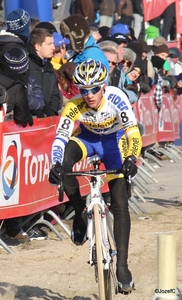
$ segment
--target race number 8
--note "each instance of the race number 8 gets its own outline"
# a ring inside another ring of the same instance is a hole
[[[121,112],[121,118],[123,123],[129,122],[128,121],[128,117],[126,112]]]
[[[71,122],[69,119],[65,119],[61,127],[64,129],[69,129],[70,126],[69,126]]]

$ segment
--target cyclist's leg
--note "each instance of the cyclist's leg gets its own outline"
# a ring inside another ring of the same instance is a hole
[[[133,283],[131,274],[128,268],[127,262],[128,254],[128,248],[130,232],[130,217],[128,205],[128,197],[126,189],[126,184],[125,180],[122,175],[117,177],[109,174],[108,178],[109,182],[108,181],[110,191],[111,199],[111,207],[114,217],[114,232],[117,250],[117,276],[120,287],[126,286],[129,289],[133,287]],[[127,145],[125,136],[119,131],[119,137],[116,133],[116,136],[111,135],[110,139],[102,139],[103,148],[105,149],[104,154],[103,160],[107,169],[118,169],[122,167],[122,160],[127,154]]]
[[[128,205],[128,200],[126,188],[126,183],[124,178],[117,178],[109,182],[109,187],[111,195],[111,207],[114,217],[114,234],[116,243],[117,251],[117,266],[116,273],[118,280],[121,293],[123,291],[127,292],[132,290],[134,286],[131,273],[128,268],[127,260],[128,258],[128,250],[130,231],[130,217]]]
[[[87,221],[87,217],[85,209],[85,203],[82,198],[80,193],[79,184],[76,176],[69,176],[64,179],[63,183],[65,192],[69,199],[75,211],[75,216],[73,222],[72,235],[71,240],[77,245],[83,244],[86,240]],[[92,145],[88,140],[89,134],[85,135],[81,133],[75,137],[72,137],[66,146],[65,151],[63,163],[63,168],[65,172],[71,172],[74,164],[79,161],[84,159],[88,156],[94,155],[94,151]]]

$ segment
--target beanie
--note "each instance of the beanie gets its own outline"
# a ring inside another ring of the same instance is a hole
[[[19,74],[25,73],[28,70],[29,66],[29,58],[27,53],[23,48],[15,47],[7,51],[3,54],[2,59],[7,66],[11,69],[15,71]]]
[[[73,50],[78,53],[82,52],[84,50],[86,41],[91,35],[90,29],[88,24],[85,18],[81,15],[77,14],[72,14],[74,15],[71,15],[65,19],[60,23],[60,30],[64,37],[69,37],[71,44]]]
[[[139,42],[142,46],[143,52],[147,53],[150,52],[150,48],[146,42],[147,41],[139,40],[138,39],[138,44]]]
[[[159,36],[159,29],[156,27],[152,25],[150,25],[145,31],[146,36],[146,40],[150,39],[154,39]]]
[[[35,28],[42,28],[47,29],[54,32],[58,32],[57,31],[56,27],[51,23],[49,22],[38,22],[40,23],[36,24]]]
[[[153,41],[153,46],[157,47],[164,44],[167,45],[167,41],[164,37],[160,36],[156,37]]]
[[[9,13],[6,19],[7,31],[8,31],[15,34],[16,35],[21,35],[26,37],[29,38],[30,34],[30,28],[29,30],[30,22],[30,16],[27,11],[26,11],[22,9],[17,9]]]
[[[161,45],[155,48],[154,53],[155,54],[163,53],[167,53],[169,56],[169,50],[167,46],[168,45],[162,44],[164,45]]]

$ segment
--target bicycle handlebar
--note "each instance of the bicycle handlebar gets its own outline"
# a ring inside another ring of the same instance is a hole
[[[108,174],[122,174],[122,169],[116,169],[112,170],[87,170],[89,171],[69,172],[65,173],[65,176],[94,176]],[[64,192],[63,183],[64,182],[60,181],[59,190],[59,197],[58,199],[61,203],[63,200]]]

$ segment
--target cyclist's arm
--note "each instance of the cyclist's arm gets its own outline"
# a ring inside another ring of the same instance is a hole
[[[128,147],[127,156],[132,155],[134,155],[137,159],[140,155],[140,154],[142,146],[142,140],[137,123],[136,117],[135,116],[128,98],[127,97],[124,92],[120,90],[119,92],[118,90],[118,96],[120,96],[121,102],[120,100],[120,104],[116,104],[118,109],[120,109],[119,113],[119,117],[122,125],[125,131],[126,137],[127,137]]]
[[[58,161],[62,164],[64,156],[65,147],[69,140],[73,132],[74,128],[74,124],[79,118],[79,111],[77,105],[77,99],[75,105],[74,101],[69,101],[65,106],[61,114],[61,117],[57,128],[56,135],[55,139],[52,145],[51,154],[51,163],[54,164]]]

